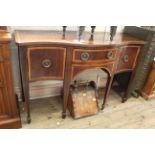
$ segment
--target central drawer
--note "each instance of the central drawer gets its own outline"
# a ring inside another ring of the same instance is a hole
[[[66,50],[65,48],[55,47],[31,47],[33,48],[28,48],[28,64],[29,76],[29,80],[46,80],[50,79],[61,80],[64,78],[64,71],[66,55]]]
[[[92,50],[78,49],[74,49],[73,52],[73,62],[102,62],[100,63],[105,62],[112,60],[114,60],[116,57],[116,53],[117,49],[113,48],[108,48],[110,49],[96,50]]]

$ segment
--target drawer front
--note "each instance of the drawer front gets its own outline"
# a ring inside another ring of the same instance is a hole
[[[113,62],[107,62],[109,63],[99,64],[90,65],[88,64],[85,65],[81,64],[76,64],[72,65],[72,71],[71,69],[72,76],[71,74],[71,79],[74,79],[77,75],[86,70],[95,68],[104,69],[111,75],[113,74],[114,70],[115,63]]]
[[[138,46],[123,46],[125,47],[121,47],[119,53],[120,51],[120,56],[118,61],[117,72],[120,72],[129,70],[133,70],[136,64],[138,55],[139,55],[140,49],[142,47]]]
[[[90,50],[80,49],[77,49],[73,50],[73,62],[101,62],[113,60],[116,58],[116,53],[117,49],[113,49],[97,50]]]
[[[66,55],[66,50],[65,48],[55,47],[34,47],[32,48],[28,48],[28,57],[29,75],[29,80],[39,80],[56,79],[60,79],[60,80],[64,78],[64,71]]]

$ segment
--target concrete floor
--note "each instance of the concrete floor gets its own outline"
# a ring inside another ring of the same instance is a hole
[[[31,129],[41,128],[52,129],[66,129],[64,128],[70,129],[83,128],[81,129],[98,128],[96,129],[101,128],[101,129],[108,128],[143,128],[155,128],[155,100],[146,101],[142,98],[140,97],[137,99],[132,97],[125,103],[121,103],[121,98],[115,92],[111,90],[106,107],[105,107],[104,111],[101,111],[96,115],[76,120],[73,119],[68,115],[66,119],[62,119],[61,116],[62,108],[62,101],[61,97],[54,97],[42,99],[32,100],[31,103],[31,116],[32,120],[31,124],[26,124],[25,121],[25,113],[21,112],[22,119],[23,125],[23,130],[24,128]],[[99,100],[100,103],[102,103],[102,95],[100,95]]]

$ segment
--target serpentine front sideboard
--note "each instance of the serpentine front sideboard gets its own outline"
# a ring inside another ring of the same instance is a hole
[[[95,32],[93,36],[88,32],[84,32],[80,40],[78,40],[77,36],[77,32],[68,32],[64,35],[59,31],[44,31],[20,30],[15,32],[15,39],[18,46],[18,50],[20,62],[20,66],[23,95],[23,100],[25,101],[25,105],[27,113],[27,122],[30,123],[31,119],[30,115],[29,98],[29,82],[39,80],[64,80],[63,93],[63,108],[62,117],[65,118],[66,114],[70,84],[71,82],[77,74],[87,69],[96,68],[100,68],[107,72],[108,76],[104,98],[102,108],[103,110],[113,79],[114,75],[118,74],[122,72],[132,72],[132,74],[130,82],[131,82],[134,75],[134,72],[138,57],[145,42],[141,40],[126,34],[118,34],[114,37],[113,41],[110,41],[110,33]],[[127,99],[126,97],[127,91],[123,98],[123,102]]]

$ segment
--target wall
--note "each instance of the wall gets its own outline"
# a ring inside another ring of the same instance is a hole
[[[15,90],[19,97],[20,99],[21,94],[20,87],[19,68],[18,56],[17,51],[17,47],[14,40],[14,31],[17,30],[26,29],[26,30],[30,29],[35,30],[62,30],[62,27],[60,26],[12,26],[7,28],[9,29],[9,30],[12,34],[12,41],[10,47],[12,62],[13,71],[14,83]],[[63,81],[59,81],[53,80],[55,81],[39,81],[30,83],[30,95],[31,99],[33,99],[43,97],[53,96],[60,95],[60,90],[62,89]],[[77,78],[81,80],[93,80],[98,81],[98,85],[103,87],[105,85],[106,79],[106,75],[103,71],[94,69],[96,70],[85,71],[87,72],[85,73],[81,73],[83,74],[78,77]],[[109,26],[105,27],[106,26],[97,26],[95,30],[96,31],[102,31],[100,32],[108,31],[110,30]],[[77,27],[73,26],[70,26],[66,28],[68,31],[77,30]],[[122,32],[123,30],[123,26],[119,26],[118,28],[118,32]],[[90,26],[87,26],[85,30],[85,31],[89,31],[91,30]]]

